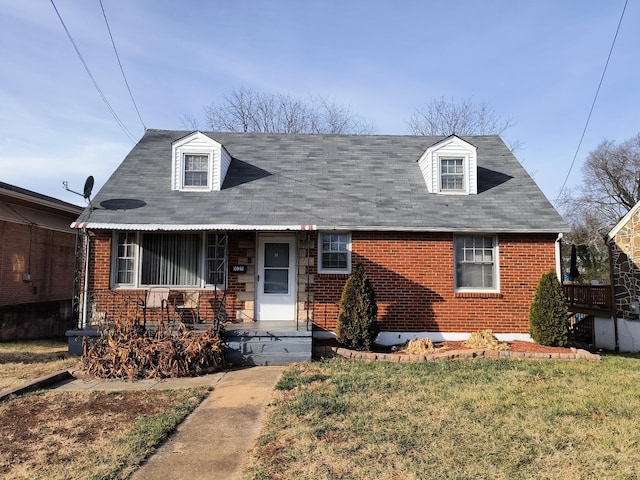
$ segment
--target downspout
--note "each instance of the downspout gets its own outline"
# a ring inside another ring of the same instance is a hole
[[[87,325],[88,296],[89,278],[89,264],[90,242],[90,237],[87,229],[83,226],[83,235],[85,238],[85,267],[84,278],[83,299],[82,322],[82,329],[84,330]]]
[[[561,242],[563,237],[563,233],[559,233],[555,242],[555,246],[556,268],[556,273],[559,281],[562,285],[563,280],[562,275],[561,246]]]

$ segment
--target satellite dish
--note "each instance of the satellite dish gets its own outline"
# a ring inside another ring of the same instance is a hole
[[[83,194],[84,198],[88,200],[91,195],[94,184],[94,178],[93,176],[89,176],[86,180],[84,185]]]

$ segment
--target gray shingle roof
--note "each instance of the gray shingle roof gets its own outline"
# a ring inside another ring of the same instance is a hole
[[[495,232],[563,232],[568,230],[567,225],[498,136],[472,136],[463,138],[478,147],[478,195],[446,195],[429,193],[417,162],[425,150],[444,137],[404,136],[315,135],[203,132],[224,146],[233,158],[221,192],[189,192],[171,191],[171,162],[172,142],[190,133],[183,131],[148,130],[95,197],[89,223],[98,228],[120,227],[155,228],[162,224],[174,230],[218,225],[279,227],[301,225],[350,230],[455,231]],[[87,221],[86,211],[79,221]]]

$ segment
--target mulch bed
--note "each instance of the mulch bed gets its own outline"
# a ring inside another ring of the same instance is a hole
[[[513,358],[579,360],[577,359],[594,360],[599,360],[600,356],[579,349],[562,347],[550,347],[524,341],[516,341],[504,342],[509,345],[509,349],[500,351],[465,347],[462,341],[450,341],[433,343],[437,350],[432,353],[416,355],[410,355],[401,350],[401,346],[394,347],[390,346],[377,346],[373,352],[358,352],[346,349],[335,339],[315,339],[314,344],[314,356],[321,357],[337,356],[345,358],[368,360],[407,361],[428,361],[448,359],[495,358]]]

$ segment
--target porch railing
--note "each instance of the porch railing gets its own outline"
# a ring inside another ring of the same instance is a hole
[[[611,288],[609,285],[581,285],[565,284],[563,287],[567,302],[567,306],[570,311],[574,313],[596,314],[609,313],[612,307]]]
[[[87,294],[87,319],[82,318],[83,310],[80,306],[78,318],[78,328],[86,327],[93,328],[116,319],[133,321],[137,318],[142,322],[142,312],[139,307],[146,294],[146,290],[142,289],[133,291],[129,290],[122,291],[116,290],[90,290]],[[200,318],[207,323],[213,323],[217,326],[227,320],[226,306],[226,291],[211,291],[200,297]],[[170,320],[179,320],[179,315],[174,309],[174,301],[175,295],[182,290],[171,290],[168,302]],[[147,322],[161,320],[161,313],[159,308],[157,312],[147,312]],[[80,305],[85,300],[80,296]]]

